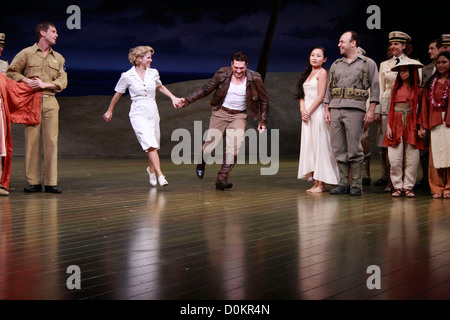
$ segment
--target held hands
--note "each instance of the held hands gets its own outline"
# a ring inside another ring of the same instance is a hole
[[[177,109],[179,109],[187,106],[186,101],[186,99],[185,98],[181,98],[177,100],[179,101],[178,102],[174,104],[174,107]]]
[[[175,97],[173,98],[172,99],[172,103],[175,109],[178,109],[183,107],[184,105],[184,98],[181,98]]]
[[[261,134],[266,130],[266,126],[261,124],[258,125],[258,130],[259,134]]]
[[[425,137],[426,133],[426,129],[422,128],[424,127],[419,127],[421,128],[418,130],[418,136],[423,139]]]

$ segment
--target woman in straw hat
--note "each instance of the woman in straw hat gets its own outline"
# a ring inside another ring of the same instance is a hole
[[[419,122],[421,129],[425,129],[430,131],[429,173],[429,179],[430,189],[434,198],[442,198],[450,199],[450,119],[449,110],[450,78],[450,51],[439,53],[436,63],[436,73],[427,83],[423,91],[421,111]]]
[[[398,73],[392,91],[386,134],[383,142],[383,146],[388,147],[388,157],[390,165],[390,176],[393,187],[392,197],[400,197],[404,191],[405,197],[415,197],[413,189],[416,181],[418,168],[420,160],[420,149],[424,149],[424,143],[423,139],[419,137],[417,123],[417,111],[419,91],[418,69],[424,67],[421,63],[412,59],[406,58],[391,69]]]

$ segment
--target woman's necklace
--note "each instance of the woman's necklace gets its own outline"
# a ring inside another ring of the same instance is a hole
[[[435,98],[435,91],[438,78],[437,75],[432,82],[430,88],[430,98],[429,96],[431,108],[432,107],[438,109],[442,109],[446,104],[447,101],[449,97],[450,85],[450,81],[447,80],[445,84],[444,83],[444,88],[442,93],[442,97],[440,102],[437,102]]]

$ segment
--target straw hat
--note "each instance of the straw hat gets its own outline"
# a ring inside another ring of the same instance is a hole
[[[392,71],[398,72],[402,66],[412,66],[417,69],[422,68],[425,66],[417,60],[412,59],[408,58],[406,58],[402,60],[401,59],[400,63],[393,67],[391,70]]]

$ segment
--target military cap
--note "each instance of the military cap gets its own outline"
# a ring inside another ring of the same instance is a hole
[[[403,43],[409,42],[411,41],[411,37],[407,34],[403,32],[399,31],[394,31],[389,33],[389,42],[405,42]]]
[[[450,45],[450,34],[443,34],[442,37],[442,45]]]
[[[0,33],[0,44],[5,44],[5,34],[4,33]]]

